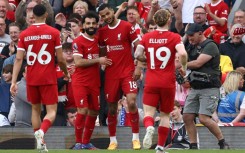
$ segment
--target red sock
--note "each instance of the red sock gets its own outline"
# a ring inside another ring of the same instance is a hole
[[[75,132],[76,142],[78,143],[82,143],[82,137],[85,121],[86,115],[78,113],[77,112],[75,123]]]
[[[83,144],[88,144],[90,141],[95,125],[95,122],[97,118],[96,116],[87,116],[86,118],[84,132],[83,139],[82,143],[83,141]]]
[[[40,129],[41,128],[36,128],[38,129],[33,129],[34,131],[34,133]]]
[[[154,126],[154,121],[153,117],[149,116],[145,116],[147,117],[144,117],[143,121],[145,128],[146,128],[150,126]]]
[[[131,126],[130,119],[130,113],[126,113],[125,115],[126,119],[125,117],[125,122],[124,126]]]
[[[168,135],[169,129],[169,128],[161,126],[159,126],[158,129],[158,145],[160,146],[164,146]]]
[[[46,119],[45,118],[41,124],[41,127],[40,128],[44,133],[45,134],[51,126],[52,124],[50,120]]]
[[[133,113],[130,112],[129,115],[130,113],[130,121],[132,128],[132,133],[139,133],[139,114],[137,109],[137,112]]]
[[[111,115],[109,112],[108,114],[108,125],[109,135],[112,136],[116,136],[116,131],[117,119],[117,115]]]

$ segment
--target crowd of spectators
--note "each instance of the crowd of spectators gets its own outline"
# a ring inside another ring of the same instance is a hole
[[[60,35],[62,43],[63,55],[65,57],[70,74],[72,75],[75,69],[74,60],[72,54],[72,41],[83,33],[83,26],[81,22],[83,15],[90,10],[97,12],[99,6],[103,3],[107,3],[113,7],[115,12],[115,16],[132,24],[136,30],[139,40],[146,33],[155,30],[157,27],[152,18],[156,11],[163,8],[170,10],[172,21],[170,30],[181,35],[187,49],[190,45],[186,32],[192,23],[200,24],[205,37],[213,40],[219,48],[220,58],[220,65],[223,85],[221,90],[225,90],[220,97],[221,102],[217,109],[217,114],[213,116],[214,120],[221,125],[223,123],[245,122],[244,103],[243,99],[245,88],[243,79],[245,72],[245,62],[244,58],[245,42],[245,35],[236,31],[245,27],[245,11],[236,7],[233,22],[228,27],[228,16],[233,7],[235,0],[161,0],[87,0],[0,0],[0,72],[1,76],[0,83],[0,126],[20,126],[31,127],[31,104],[26,100],[25,77],[25,68],[26,64],[25,59],[22,65],[22,70],[19,75],[18,93],[16,97],[12,97],[9,90],[11,82],[11,78],[18,42],[19,35],[21,31],[27,28],[35,22],[32,10],[34,6],[41,3],[47,8],[48,16],[46,23],[60,30]],[[76,115],[76,109],[71,84],[69,80],[65,80],[57,65],[57,81],[59,92],[59,100],[57,118],[53,125],[62,126],[73,126]],[[176,94],[175,98],[179,103],[176,109],[180,109],[185,106],[185,101],[191,87],[187,79],[182,83],[176,82]],[[107,112],[108,110],[103,92],[103,80],[105,67],[101,66],[101,82],[100,111],[99,120],[97,125],[103,126],[107,126]],[[125,102],[127,99],[121,94],[122,98],[118,103],[118,126],[131,126],[127,120],[128,110]],[[144,80],[146,68],[144,67],[141,72],[141,77],[138,82],[138,88],[137,105],[139,108],[140,116],[143,116],[142,103],[142,91],[144,87]],[[227,100],[233,93],[239,93],[240,99],[234,97]],[[228,106],[228,101],[233,111],[224,112]],[[241,80],[240,84],[231,89],[228,88]],[[101,27],[105,25],[101,18],[98,25]],[[176,67],[178,70],[178,56],[176,56]],[[235,73],[240,77],[233,77]],[[42,112],[45,114],[45,107]],[[231,82],[231,78],[235,82]],[[226,76],[228,80],[225,80]]]

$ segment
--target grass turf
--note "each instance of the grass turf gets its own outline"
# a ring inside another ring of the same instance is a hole
[[[48,153],[155,153],[155,150],[123,150],[125,149],[112,151],[104,150],[77,150],[79,151],[73,150],[54,150],[50,149]],[[245,150],[167,150],[168,153],[238,153],[245,152]],[[38,151],[36,150],[1,150],[0,148],[0,153],[38,153]]]

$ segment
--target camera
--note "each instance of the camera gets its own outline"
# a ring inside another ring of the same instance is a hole
[[[181,74],[177,68],[176,70],[176,74],[175,72],[176,76],[176,79],[177,83],[181,85],[182,84],[186,81],[185,80],[183,76]]]
[[[190,83],[195,82],[210,83],[210,75],[205,73],[194,71],[189,75],[189,77],[188,78]]]
[[[67,22],[65,28],[67,31],[71,31],[71,23]]]

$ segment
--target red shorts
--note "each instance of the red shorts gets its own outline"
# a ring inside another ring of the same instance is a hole
[[[47,85],[35,86],[27,85],[27,100],[31,102],[33,104],[37,104],[41,103],[45,105],[50,105],[57,104],[58,102],[58,87],[55,83],[54,85]]]
[[[74,98],[75,100],[76,107],[81,108],[87,108],[93,110],[99,110],[100,108],[100,89],[99,87],[95,87],[77,86],[72,86]]]
[[[173,110],[174,106],[175,92],[175,88],[160,88],[150,87],[146,87],[144,88],[143,99],[143,104],[148,105],[153,107],[157,107],[159,103],[159,111],[166,113],[170,113]]]
[[[123,78],[114,80],[106,79],[105,82],[105,95],[107,102],[119,102],[117,101],[121,98],[122,94],[134,93],[137,94],[137,83],[133,80],[132,75],[128,75],[130,76]]]

